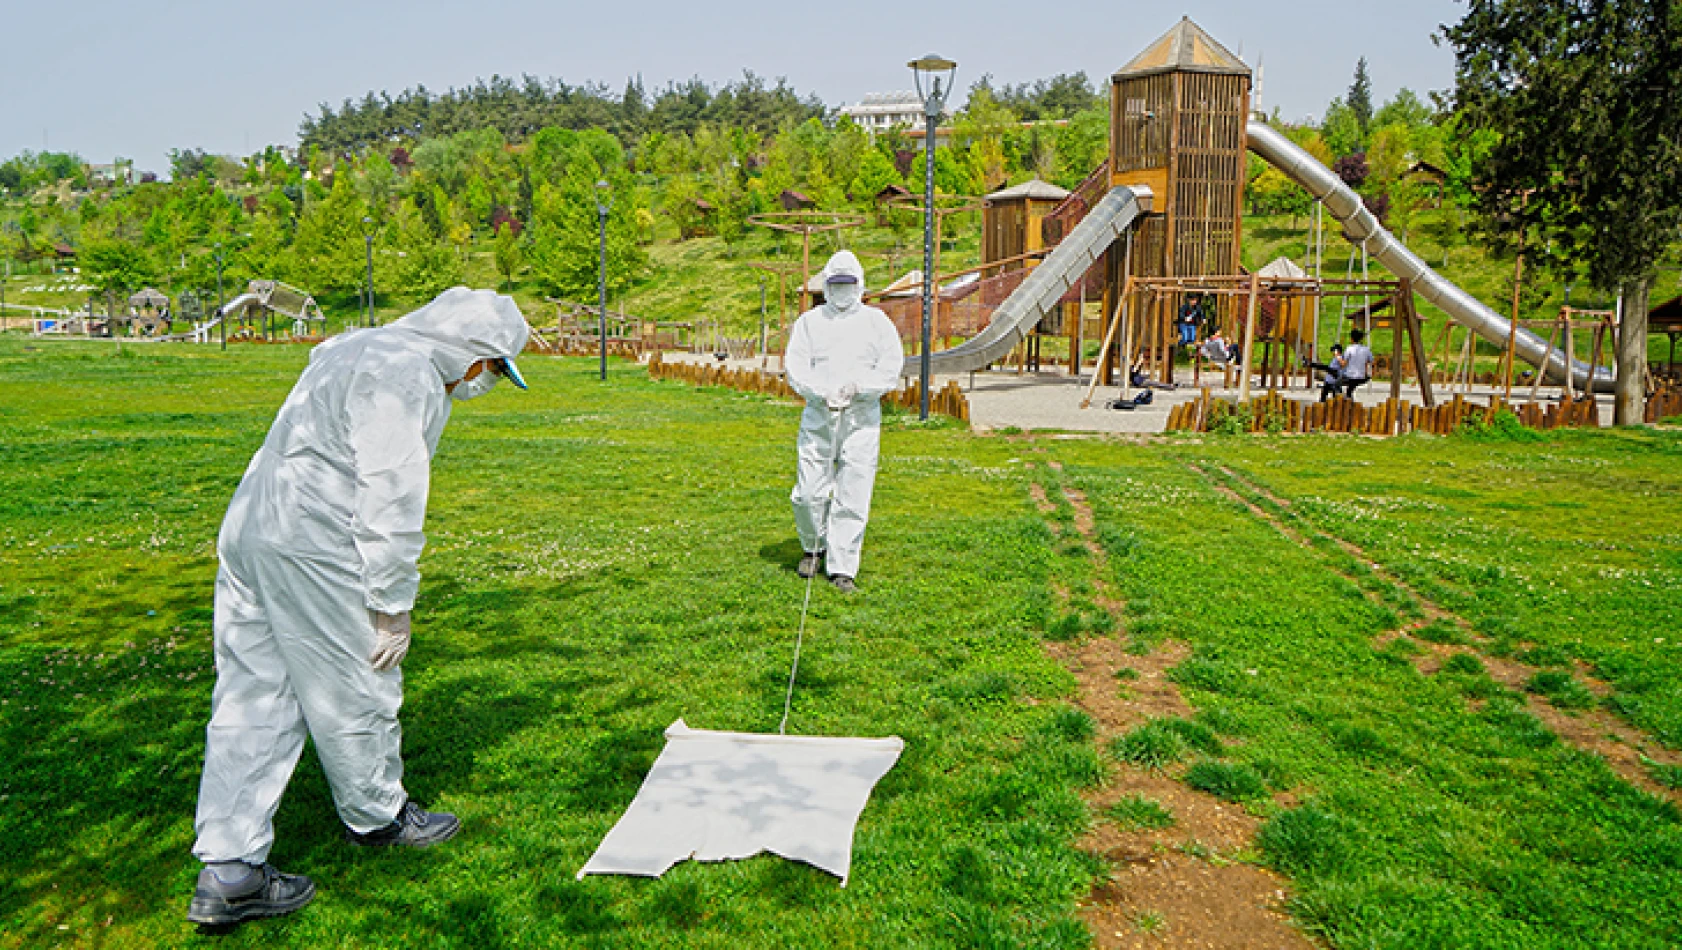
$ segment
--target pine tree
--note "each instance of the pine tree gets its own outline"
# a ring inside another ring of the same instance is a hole
[[[1365,142],[1369,132],[1374,111],[1370,78],[1366,59],[1362,57],[1358,61],[1353,81],[1346,95],[1344,102],[1354,114],[1359,126],[1362,141]]]

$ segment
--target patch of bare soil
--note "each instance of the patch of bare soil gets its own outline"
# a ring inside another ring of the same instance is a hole
[[[1080,846],[1106,859],[1112,872],[1081,904],[1081,912],[1099,948],[1312,948],[1318,945],[1293,928],[1284,911],[1289,886],[1278,874],[1237,860],[1252,849],[1259,821],[1241,807],[1192,789],[1169,775],[1122,764],[1103,787],[1086,795],[1097,819]],[[1072,670],[1078,685],[1077,703],[1096,722],[1096,738],[1101,747],[1151,718],[1193,714],[1167,673],[1190,654],[1186,645],[1169,641],[1145,656],[1126,653],[1120,634],[1073,643],[1050,643],[1046,650]],[[1123,606],[1104,581],[1104,553],[1094,538],[1095,519],[1085,495],[1074,488],[1063,489],[1075,513],[1075,529],[1086,542],[1093,561],[1097,603],[1111,611],[1120,626]],[[1121,799],[1136,796],[1150,798],[1174,815],[1174,825],[1165,829],[1130,829],[1103,817],[1106,809]],[[1032,488],[1037,506],[1046,494],[1037,484]],[[1117,676],[1123,668],[1134,671],[1124,680]]]

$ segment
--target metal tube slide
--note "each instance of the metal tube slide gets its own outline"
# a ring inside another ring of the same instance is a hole
[[[263,302],[260,295],[254,292],[249,292],[240,295],[227,302],[217,312],[218,317],[240,311],[254,304],[262,306]]]
[[[997,309],[983,331],[958,346],[931,354],[931,374],[954,374],[978,370],[1006,356],[1025,337],[1112,244],[1142,215],[1151,211],[1153,196],[1149,188],[1123,186],[1111,190],[1047,256]],[[918,365],[917,358],[907,358],[905,366],[909,373]]]
[[[1357,196],[1338,176],[1280,132],[1263,123],[1251,121],[1247,128],[1249,149],[1290,178],[1324,204],[1352,238],[1399,278],[1411,282],[1414,291],[1482,338],[1505,349],[1512,329],[1511,323],[1453,283],[1440,276],[1382,226]],[[1610,370],[1573,359],[1557,348],[1550,353],[1546,340],[1521,327],[1513,338],[1517,357],[1539,368],[1547,360],[1546,378],[1562,381],[1568,365],[1575,385],[1583,390],[1591,380],[1595,391],[1611,391],[1615,378]]]

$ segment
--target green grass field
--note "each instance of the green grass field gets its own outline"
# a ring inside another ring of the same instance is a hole
[[[1563,432],[1524,442],[1409,437],[1378,442],[1342,437],[1111,441],[986,436],[890,417],[859,596],[816,590],[791,731],[906,738],[906,754],[878,788],[859,825],[851,885],[776,858],[678,868],[659,881],[573,876],[636,791],[674,718],[706,729],[775,730],[802,592],[788,505],[796,408],[760,397],[653,381],[621,362],[602,385],[591,361],[530,359],[531,393],[503,391],[458,408],[437,458],[404,716],[407,786],[420,801],[461,814],[464,834],[430,853],[364,853],[342,843],[320,768],[307,753],[280,812],[274,862],[318,881],[317,901],[294,917],[243,927],[217,947],[1087,946],[1076,903],[1110,870],[1076,845],[1093,822],[1171,828],[1148,803],[1093,811],[1080,796],[1120,774],[1074,703],[1075,678],[1045,651],[1045,640],[1102,637],[1141,652],[1172,639],[1191,651],[1172,675],[1198,714],[1184,778],[1265,818],[1255,849],[1208,859],[1257,861],[1288,876],[1295,921],[1335,947],[1656,948],[1682,944],[1682,822],[1674,805],[1559,737],[1481,666],[1513,657],[1554,675],[1534,685],[1569,717],[1614,712],[1664,751],[1682,748],[1682,438],[1675,431]],[[0,948],[208,946],[182,919],[193,882],[192,820],[211,686],[210,615],[215,533],[228,498],[307,354],[296,347],[157,347],[0,343]],[[1081,489],[1090,501],[1121,616],[1063,615],[1058,592],[1090,598],[1085,553],[1054,535],[1028,491],[1033,483]],[[1430,676],[1377,635],[1422,616],[1421,596],[1467,620],[1478,644]],[[1228,492],[1247,498],[1314,543],[1298,545]]]

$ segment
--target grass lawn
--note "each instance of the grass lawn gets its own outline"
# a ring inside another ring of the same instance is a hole
[[[572,876],[632,798],[674,718],[705,729],[775,730],[802,592],[788,505],[796,408],[760,397],[656,382],[622,362],[603,386],[591,360],[527,360],[531,393],[504,391],[458,407],[437,458],[404,713],[407,786],[420,801],[461,814],[464,834],[430,853],[364,853],[344,844],[314,755],[306,754],[279,814],[275,864],[317,879],[317,901],[294,917],[244,927],[215,946],[493,947],[582,946],[1087,946],[1076,904],[1109,869],[1075,845],[1093,822],[1173,827],[1147,803],[1091,813],[1081,793],[1116,776],[1073,702],[1075,678],[1045,653],[1043,640],[1109,636],[1137,651],[1174,639],[1191,652],[1173,673],[1202,726],[1186,779],[1265,818],[1254,851],[1208,858],[1266,863],[1290,877],[1297,923],[1341,947],[1667,947],[1682,942],[1682,829],[1676,809],[1555,736],[1468,660],[1429,677],[1373,637],[1420,614],[1415,600],[1328,539],[1341,539],[1474,627],[1496,653],[1560,674],[1537,685],[1562,706],[1583,702],[1572,678],[1591,674],[1611,687],[1604,704],[1670,749],[1682,748],[1682,438],[1673,432],[1551,434],[1541,442],[1316,437],[1126,443],[992,437],[890,418],[859,596],[817,589],[790,730],[811,734],[905,737],[907,751],[874,794],[858,829],[851,885],[777,858],[677,868],[660,881]],[[227,501],[308,352],[298,347],[158,348],[0,341],[0,948],[207,945],[182,920],[193,880],[192,821],[211,686],[210,607],[215,533]],[[1033,503],[1030,482],[1081,489],[1092,506],[1112,588],[1127,601],[1117,624],[1091,607],[1085,553],[1059,541]],[[1280,517],[1323,543],[1298,546],[1222,489],[1283,498]],[[1078,619],[1060,615],[1059,590],[1081,605]]]

